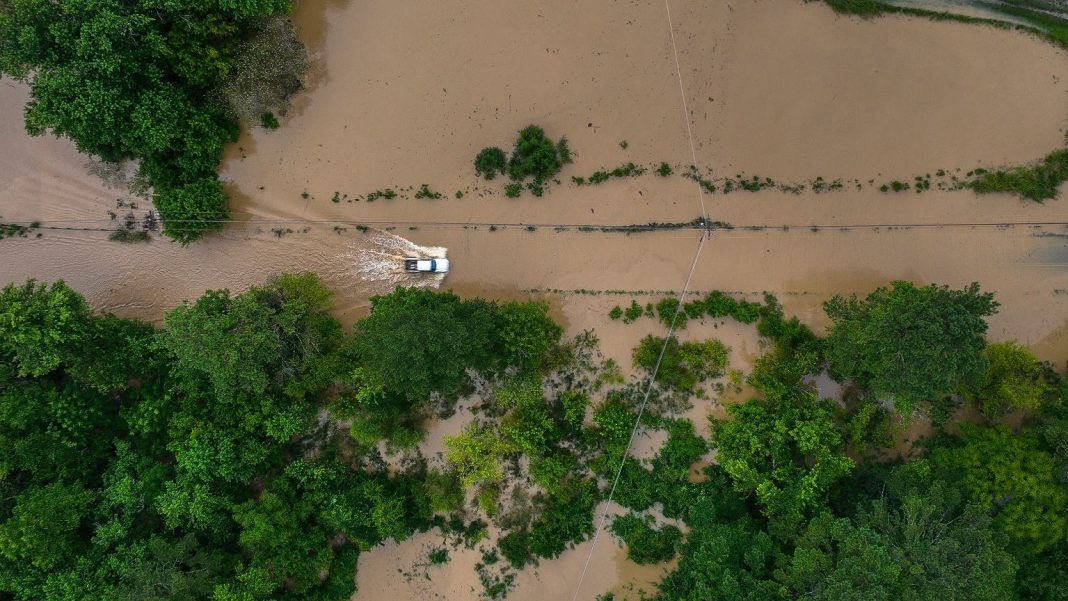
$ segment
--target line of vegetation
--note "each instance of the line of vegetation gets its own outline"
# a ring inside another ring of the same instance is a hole
[[[596,185],[607,181],[613,178],[621,178],[638,177],[642,175],[646,172],[645,168],[639,166],[632,162],[627,163],[611,170],[600,170],[593,173],[587,178],[579,176],[572,176],[572,182],[577,185]]]
[[[35,221],[27,225],[9,223],[0,223],[0,240],[12,237],[26,237],[35,230],[39,229],[40,223]]]

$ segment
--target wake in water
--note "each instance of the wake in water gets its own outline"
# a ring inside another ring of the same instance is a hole
[[[427,288],[438,288],[448,274],[442,273],[410,273],[405,271],[403,262],[406,257],[431,258],[446,258],[447,249],[443,247],[428,247],[420,246],[399,236],[379,230],[370,230],[363,236],[358,237],[337,259],[338,271],[336,275],[342,278],[353,278],[362,286],[366,287],[371,296],[390,293],[396,286]]]

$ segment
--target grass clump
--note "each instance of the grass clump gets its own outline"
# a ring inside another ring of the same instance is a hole
[[[107,238],[111,241],[129,244],[149,242],[151,238],[149,232],[142,230],[135,230],[123,228],[112,231]]]
[[[621,320],[623,313],[623,309],[617,305],[610,310],[608,315],[611,320],[616,321]]]
[[[513,182],[506,185],[504,191],[506,197],[511,198],[517,198],[521,195],[523,187],[522,184],[517,183]]]
[[[659,166],[656,171],[656,174],[661,177],[667,177],[673,175],[673,171],[672,166],[665,162],[661,162]]]
[[[630,305],[623,313],[623,319],[624,323],[632,323],[642,316],[644,312],[643,308],[633,299]]]
[[[17,224],[10,224],[0,223],[0,240],[10,237],[25,237],[33,230],[37,229],[40,225],[39,222],[32,222],[29,226],[25,226]]]

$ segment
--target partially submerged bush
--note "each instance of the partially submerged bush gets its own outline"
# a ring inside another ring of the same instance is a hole
[[[474,162],[476,175],[482,176],[487,180],[494,180],[498,173],[504,173],[507,167],[507,157],[504,151],[498,147],[489,147],[482,149],[476,157]]]
[[[727,365],[728,348],[717,340],[712,339],[700,342],[686,342],[680,344],[674,336],[667,340],[649,335],[645,337],[633,351],[633,360],[635,365],[650,373],[656,370],[655,381],[659,384],[684,392],[692,392],[697,384],[710,378],[722,375]],[[663,348],[663,357],[657,370],[657,363]]]

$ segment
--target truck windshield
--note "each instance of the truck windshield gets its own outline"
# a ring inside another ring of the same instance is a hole
[[[430,262],[430,271],[432,272],[436,272],[436,268],[437,266],[436,261],[432,259]]]

